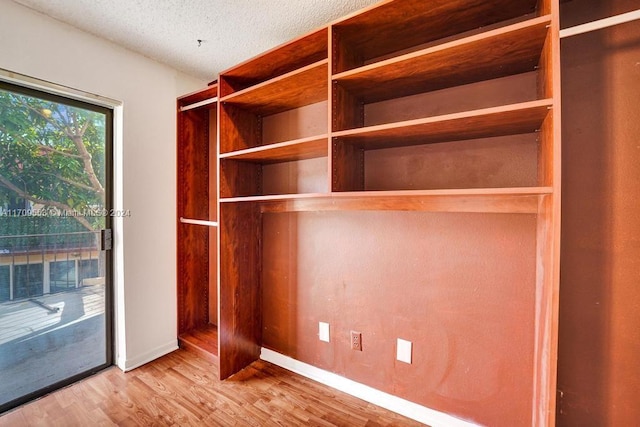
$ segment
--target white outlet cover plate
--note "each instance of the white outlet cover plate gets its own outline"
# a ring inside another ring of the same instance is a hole
[[[397,360],[410,364],[412,363],[412,342],[398,338],[397,341]]]
[[[319,339],[322,341],[326,342],[330,342],[329,325],[328,323],[323,322],[319,322]]]

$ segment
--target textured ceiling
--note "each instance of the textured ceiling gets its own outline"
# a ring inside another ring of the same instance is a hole
[[[83,30],[106,39],[196,77],[211,81],[221,71],[271,48],[308,32],[340,17],[376,2],[378,0],[13,0],[19,3]],[[197,39],[203,40],[200,47]]]

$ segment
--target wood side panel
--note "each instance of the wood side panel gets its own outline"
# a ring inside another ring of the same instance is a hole
[[[640,198],[640,124],[639,118],[640,80],[640,26],[638,21],[562,39],[562,118],[563,122],[561,287],[560,291],[557,425],[563,427],[595,425],[608,426],[635,425],[640,418],[640,406],[637,398],[640,394],[640,253],[640,219],[638,215],[638,202]],[[562,25],[574,25],[639,8],[637,0],[585,1],[563,3]]]
[[[364,126],[364,104],[362,100],[352,94],[337,82],[332,82],[332,115],[331,119],[332,127],[332,132]]]
[[[354,144],[346,144],[342,141],[334,138],[332,145],[332,186],[331,191],[355,191],[364,190],[364,150],[360,147]]]
[[[352,44],[346,41],[344,37],[342,37],[340,29],[334,26],[331,29],[332,42],[331,46],[332,50],[332,54],[331,58],[332,64],[330,70],[332,74],[337,74],[342,71],[356,68],[364,64],[364,58],[360,50],[356,49]]]
[[[262,166],[259,164],[235,160],[221,159],[219,164],[220,170],[220,198],[230,197],[250,196],[262,194]]]
[[[538,171],[538,185],[545,186],[553,186],[554,180],[554,169],[556,157],[555,147],[554,116],[555,110],[551,110],[548,114],[543,122],[539,132],[538,133],[538,153],[537,157]]]
[[[560,43],[559,0],[543,0],[542,8],[550,11],[552,18],[541,60],[546,61],[547,73],[545,77],[545,94],[549,94],[553,100],[553,110],[543,126],[542,138],[551,139],[552,143],[546,142],[545,168],[547,169],[545,184],[553,187],[553,195],[545,197],[547,206],[539,219],[546,221],[544,233],[548,233],[545,242],[541,224],[538,233],[538,245],[544,242],[545,248],[542,259],[537,260],[543,264],[538,266],[538,276],[544,274],[544,284],[546,295],[543,296],[543,304],[547,305],[545,318],[537,320],[545,326],[539,330],[543,332],[544,341],[536,358],[533,404],[539,411],[534,411],[534,422],[551,427],[555,426],[556,412],[559,315],[560,262],[562,178],[561,90],[560,59]]]
[[[220,316],[218,328],[219,340],[220,378],[224,379],[234,374],[259,358],[261,344],[262,322],[261,310],[262,294],[260,273],[262,268],[261,249],[261,216],[258,204],[247,203],[243,204],[221,204],[220,221]]]
[[[218,175],[217,171],[218,167],[217,109],[211,109],[209,113],[209,216],[209,220],[214,221],[218,221]],[[217,302],[218,290],[217,292],[218,273],[217,275],[218,262],[217,258],[218,252],[217,227],[209,227],[208,235],[209,243],[209,268],[208,272],[209,284],[208,311],[208,320],[210,324],[217,325],[218,321]],[[215,340],[217,346],[217,336]]]
[[[220,107],[219,121],[218,125],[220,130],[220,153],[224,153],[256,147],[261,145],[262,136],[262,125],[260,116],[227,103],[221,102]]]

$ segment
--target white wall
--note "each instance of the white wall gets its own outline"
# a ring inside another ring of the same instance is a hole
[[[176,202],[175,97],[205,86],[206,82],[187,76],[173,69],[24,7],[9,0],[0,0],[0,68],[117,100],[122,102],[122,207],[130,210],[132,216],[123,220],[121,242],[123,246],[123,280],[117,284],[121,306],[118,315],[118,347],[117,364],[124,369],[129,369],[176,348],[176,295],[175,222]]]

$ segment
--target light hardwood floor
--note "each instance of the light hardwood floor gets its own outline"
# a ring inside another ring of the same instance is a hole
[[[256,361],[248,368],[223,383],[216,379],[214,364],[187,351],[179,350],[126,374],[114,367],[0,416],[0,426],[191,426],[368,426],[417,426],[421,424],[322,385],[263,361]]]

